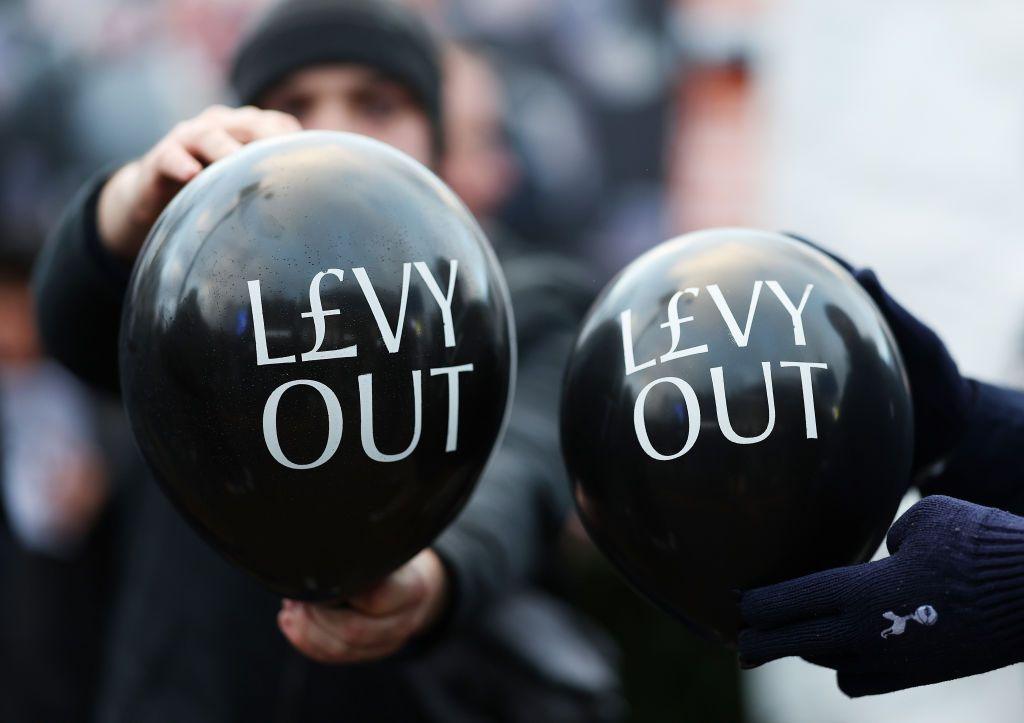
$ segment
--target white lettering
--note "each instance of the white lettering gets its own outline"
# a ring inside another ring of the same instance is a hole
[[[806,435],[808,439],[817,439],[816,417],[813,400],[813,392],[811,376],[811,369],[829,369],[826,363],[796,362],[781,361],[780,367],[798,367],[800,371],[806,428]]]
[[[717,284],[713,284],[706,287],[728,328],[738,347],[742,348],[747,346],[752,323],[763,282],[759,280],[755,281],[745,326],[745,329],[741,332],[734,316]]]
[[[251,280],[247,282],[252,310],[253,326],[257,357],[257,365],[281,364],[295,362],[295,355],[283,357],[270,358],[266,338],[261,298],[260,280]]]
[[[416,261],[414,265],[426,284],[441,311],[445,343],[445,347],[455,347],[455,339],[451,308],[458,266],[458,259],[451,259],[447,294],[443,296],[439,286],[425,263]]]
[[[376,293],[363,267],[354,267],[352,270],[362,290],[380,331],[382,339],[389,353],[394,353],[399,350],[407,303],[410,278],[410,263],[403,263],[403,280],[399,312],[394,331],[390,327]]]
[[[272,392],[265,406],[263,416],[263,431],[267,447],[274,459],[287,468],[302,470],[314,468],[323,464],[335,454],[341,442],[343,427],[342,411],[337,397],[330,388],[317,381],[300,379],[282,384]],[[322,396],[328,413],[328,436],[324,451],[318,459],[308,464],[298,464],[291,461],[284,455],[279,442],[277,427],[277,414],[279,403],[285,391],[300,384],[315,388]]]
[[[457,451],[459,408],[459,393],[460,389],[458,375],[463,372],[473,372],[473,364],[464,364],[459,366],[436,368],[430,370],[430,376],[444,375],[448,377],[448,423],[445,452]]]
[[[731,424],[727,406],[727,399],[724,386],[723,368],[719,366],[711,369],[711,374],[717,414],[719,425],[725,437],[730,441],[742,445],[758,443],[767,438],[773,430],[775,422],[775,408],[770,366],[770,362],[764,361],[762,365],[768,403],[768,421],[766,429],[759,435],[752,437],[744,437],[736,434]]]
[[[696,298],[699,293],[699,288],[689,288],[676,292],[670,300],[668,306],[668,321],[660,325],[661,328],[669,328],[671,332],[671,350],[659,358],[661,363],[688,356],[708,352],[709,348],[707,344],[687,348],[678,350],[681,335],[680,328],[682,324],[693,321],[693,316],[679,318],[678,303],[680,298],[684,293],[689,294]]]
[[[798,306],[794,306],[791,301],[777,281],[766,281],[767,285],[778,298],[792,318],[794,329],[794,335],[795,345],[800,346],[806,345],[806,343],[802,321],[802,313],[808,300],[810,294],[814,284],[807,284]]]
[[[324,351],[320,351],[325,335],[325,316],[340,315],[340,310],[336,309],[323,310],[320,292],[320,285],[323,279],[328,273],[337,277],[339,283],[343,281],[343,270],[332,268],[316,274],[310,284],[309,291],[310,311],[301,313],[301,318],[312,318],[314,323],[316,337],[313,349],[301,355],[301,360],[305,361],[355,357],[357,353],[357,346],[353,345],[340,349]]]
[[[655,380],[647,384],[640,392],[634,406],[634,425],[638,441],[643,449],[651,458],[661,461],[667,461],[675,459],[684,455],[692,448],[696,441],[700,430],[700,412],[698,399],[692,387],[682,379],[675,377],[663,377]],[[663,455],[654,448],[648,436],[644,412],[647,396],[654,387],[662,383],[668,383],[674,385],[682,394],[686,406],[688,422],[688,429],[686,441],[681,450],[673,454]]]
[[[631,325],[631,309],[621,312],[620,318],[625,368],[626,377],[643,369],[656,365],[656,360],[652,359],[637,366],[634,359],[633,343]]]
[[[358,375],[358,383],[360,403],[360,425],[363,450],[372,459],[379,462],[395,462],[406,458],[412,453],[418,444],[421,435],[422,413],[421,372],[415,369],[412,373],[414,404],[414,428],[411,442],[404,451],[394,454],[382,453],[377,447],[374,440],[372,374]],[[388,419],[389,424],[393,422],[393,418]]]

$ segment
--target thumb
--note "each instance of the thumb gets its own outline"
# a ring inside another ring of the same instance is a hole
[[[893,676],[877,672],[857,672],[841,670],[837,674],[837,684],[840,690],[847,696],[852,698],[889,693],[902,687]]]
[[[952,518],[960,514],[962,507],[968,503],[941,495],[932,495],[922,499],[905,512],[892,526],[887,534],[886,545],[891,555],[897,553],[901,547],[911,543],[928,528],[945,526]]]

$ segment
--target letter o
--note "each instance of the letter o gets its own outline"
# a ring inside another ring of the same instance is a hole
[[[333,456],[340,445],[343,428],[343,418],[339,400],[331,389],[322,383],[312,380],[299,379],[281,385],[272,392],[266,403],[263,414],[263,431],[267,448],[276,461],[289,468],[301,470],[314,468],[323,464]],[[324,451],[318,459],[308,464],[297,464],[289,460],[284,454],[280,446],[277,429],[277,414],[279,403],[285,391],[300,384],[315,388],[322,396],[328,413],[328,437]]]
[[[675,377],[664,377],[652,381],[643,388],[637,397],[634,408],[634,424],[638,441],[647,455],[656,460],[667,461],[675,459],[684,455],[692,448],[696,441],[700,430],[700,412],[698,399],[692,387],[682,379]],[[683,396],[686,406],[689,425],[686,441],[682,449],[675,454],[665,455],[658,452],[652,445],[647,432],[644,414],[646,399],[653,387],[662,383],[670,383],[679,389]]]

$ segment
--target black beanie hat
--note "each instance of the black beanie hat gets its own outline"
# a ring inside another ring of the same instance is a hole
[[[234,55],[229,76],[230,84],[238,100],[244,104],[254,104],[262,93],[293,71],[316,64],[334,62],[354,63],[371,67],[393,78],[409,89],[421,104],[431,123],[436,152],[441,149],[443,136],[441,104],[441,69],[438,45],[423,20],[413,11],[392,0],[279,0],[245,34]]]

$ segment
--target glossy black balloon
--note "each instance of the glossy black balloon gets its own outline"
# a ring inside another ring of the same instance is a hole
[[[842,267],[811,247],[778,234],[738,229],[721,229],[687,235],[663,244],[632,263],[602,293],[583,324],[568,371],[562,406],[562,442],[581,519],[595,542],[637,589],[697,630],[729,643],[737,630],[736,591],[866,559],[880,543],[909,481],[912,443],[912,418],[908,385],[895,342],[872,301]],[[800,314],[791,313],[781,299],[786,296],[795,313],[809,283],[813,285]],[[766,370],[772,386],[774,424],[771,418]],[[623,313],[628,311],[629,331],[624,335]],[[627,369],[630,338],[634,365]],[[673,297],[677,311],[669,322]],[[813,400],[806,410],[804,392]]]
[[[251,145],[204,171],[172,201],[152,230],[133,273],[122,320],[120,366],[124,400],[137,442],[168,496],[211,545],[280,594],[301,599],[339,599],[360,591],[428,545],[465,504],[501,432],[514,372],[514,339],[503,276],[483,233],[453,193],[422,165],[383,144],[348,133],[306,132]]]

